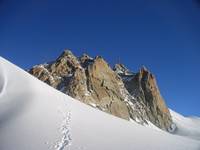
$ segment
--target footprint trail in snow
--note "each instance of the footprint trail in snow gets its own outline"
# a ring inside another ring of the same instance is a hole
[[[58,141],[55,146],[55,150],[62,150],[66,149],[69,150],[70,148],[70,147],[72,140],[70,130],[71,113],[70,111],[66,112],[63,112],[62,110],[63,120],[62,125],[60,130],[62,135],[61,139],[59,140]]]

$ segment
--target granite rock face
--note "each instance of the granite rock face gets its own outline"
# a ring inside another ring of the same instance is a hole
[[[81,57],[74,56],[71,51],[65,50],[55,61],[48,63],[35,66],[29,70],[29,74],[30,73],[39,79],[45,82],[51,86],[74,98],[103,111],[124,119],[129,120],[134,120],[141,124],[148,124],[149,121],[158,127],[162,129],[166,130],[171,127],[172,122],[171,117],[169,111],[162,98],[158,89],[155,78],[147,69],[143,68],[137,73],[133,73],[127,69],[124,65],[120,64],[115,65],[113,70],[108,64],[102,57],[98,56],[93,58],[84,53]]]
[[[155,125],[162,129],[170,129],[172,122],[171,116],[168,108],[165,103],[165,102],[160,93],[159,89],[157,85],[155,76],[148,70],[144,67],[142,67],[139,71],[138,73],[132,73],[127,74],[127,70],[126,72],[121,71],[120,74],[118,70],[118,73],[121,77],[122,78],[126,88],[130,94],[136,98],[139,101],[144,103],[146,108],[146,114],[148,118],[148,120],[152,122]],[[117,71],[118,66],[120,66],[118,63],[113,69]]]

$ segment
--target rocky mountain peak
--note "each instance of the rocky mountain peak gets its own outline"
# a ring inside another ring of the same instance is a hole
[[[139,75],[137,76],[141,79],[139,80],[143,80],[147,81],[151,78],[153,78],[153,74],[144,66],[142,66],[137,74]]]
[[[130,70],[126,68],[125,65],[121,64],[115,64],[113,68],[114,71],[118,74],[125,75],[132,74],[132,72],[128,71]]]
[[[104,67],[109,67],[108,63],[104,60],[102,56],[96,56],[94,60],[94,64],[97,65],[102,65]],[[110,69],[112,70],[111,67]]]
[[[147,67],[143,65],[140,69],[141,72],[144,72],[142,71],[146,72],[150,72],[147,68]]]
[[[123,75],[123,80],[127,90],[128,90],[130,94],[137,98],[139,101],[143,101],[147,108],[148,106],[149,110],[146,111],[148,117],[151,122],[157,126],[163,129],[169,129],[172,123],[172,121],[170,113],[166,105],[164,100],[161,95],[158,87],[157,84],[155,76],[145,67],[143,66],[139,71],[139,72],[134,75],[135,76],[125,78]]]
[[[94,59],[88,55],[84,53],[80,58],[79,56],[79,60],[81,64],[83,67],[87,67],[90,63],[92,63]]]
[[[29,70],[29,74],[30,73],[39,79],[43,81],[57,89],[73,97],[74,98],[103,111],[124,119],[129,120],[134,120],[141,124],[148,124],[148,122],[151,122],[158,127],[167,130],[172,123],[171,117],[168,109],[161,95],[157,85],[155,77],[143,66],[138,73],[133,73],[122,64],[116,64],[113,69],[109,65],[101,56],[97,56],[93,58],[86,54],[84,54],[80,57],[76,57],[70,50],[65,50],[56,60],[51,63],[43,65],[43,64],[35,66]]]
[[[70,56],[74,56],[71,50],[67,49],[65,49],[60,56],[61,57]]]
[[[94,59],[87,54],[85,52],[79,59],[81,60],[79,61],[92,60]]]

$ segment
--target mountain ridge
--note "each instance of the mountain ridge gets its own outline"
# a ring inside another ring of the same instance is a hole
[[[70,50],[64,50],[62,54],[54,61],[50,63],[37,65],[30,69],[28,72],[44,82],[68,95],[85,103],[99,109],[103,111],[124,119],[129,120],[134,120],[140,124],[148,124],[148,120],[156,126],[164,130],[170,130],[172,123],[172,119],[169,110],[166,105],[161,95],[154,76],[151,72],[144,67],[139,70],[141,71],[134,73],[128,69],[122,64],[116,64],[113,69],[101,56],[97,56],[93,58],[86,54],[84,54],[80,57],[76,57]]]
[[[1,84],[3,89],[0,94],[0,142],[0,150],[48,150],[52,149],[57,150],[78,150],[76,149],[85,150],[108,150],[112,149],[119,150],[123,149],[130,150],[136,149],[139,150],[173,150],[199,150],[200,146],[199,139],[199,127],[199,123],[193,122],[197,119],[186,118],[176,113],[172,113],[179,125],[185,125],[179,128],[178,134],[184,134],[181,136],[174,134],[170,134],[160,130],[156,130],[140,125],[135,122],[129,122],[123,119],[118,118],[88,106],[73,98],[64,94],[32,76],[19,67],[0,57],[0,83],[7,83],[5,84]]]

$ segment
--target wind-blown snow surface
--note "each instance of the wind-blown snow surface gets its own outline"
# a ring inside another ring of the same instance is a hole
[[[10,63],[4,59],[0,57],[0,150],[46,150],[50,149],[55,150],[117,150],[165,150],[200,150],[200,143],[198,140],[194,140],[174,135],[169,134],[163,131],[159,131],[144,127],[136,123],[123,120],[99,111],[84,104],[65,95],[33,77],[21,69]]]
[[[200,118],[196,117],[185,117],[171,110],[170,111],[170,112],[172,116],[172,118],[177,127],[175,131],[174,130],[174,134],[180,135],[182,136],[186,136],[184,137],[195,139],[200,141]]]

